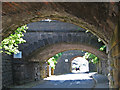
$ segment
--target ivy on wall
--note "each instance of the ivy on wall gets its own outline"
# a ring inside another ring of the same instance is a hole
[[[18,44],[24,43],[27,41],[22,38],[24,36],[23,31],[25,34],[27,29],[28,29],[27,25],[23,25],[25,26],[22,26],[18,28],[17,29],[14,33],[15,34],[10,34],[8,37],[1,41],[0,46],[0,53],[5,53],[11,55],[12,53],[16,54],[19,53],[18,46]]]
[[[91,63],[95,64],[99,62],[99,58],[95,55],[88,52],[86,52],[84,56],[86,58],[84,59],[89,59],[89,63],[93,62]],[[104,51],[106,47],[106,45],[102,45],[104,46],[100,47],[99,51],[100,49],[100,51]]]
[[[62,51],[61,53],[59,53],[55,55],[48,60],[48,65],[50,65],[54,70],[55,68],[55,66],[57,63],[58,58],[62,55]]]

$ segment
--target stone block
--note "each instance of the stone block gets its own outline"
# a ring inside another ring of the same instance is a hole
[[[71,42],[72,41],[72,37],[71,33],[68,33],[67,39],[68,37],[68,42]]]
[[[49,45],[53,44],[53,38],[50,38],[50,36],[47,40],[49,43]]]
[[[45,46],[45,45],[43,40],[38,40],[38,45],[41,47]]]
[[[78,42],[77,36],[74,34],[72,36],[72,42],[74,43]]]
[[[67,35],[65,34],[63,34],[62,38],[62,42],[67,42]]]
[[[79,35],[78,34],[77,39],[78,43],[81,43],[81,38],[83,38]]]
[[[118,43],[116,46],[112,48],[110,52],[112,57],[118,56],[120,53],[120,47],[119,49],[120,45]]]
[[[49,43],[47,39],[43,39],[44,44],[46,45],[50,44]]]
[[[59,41],[58,42],[58,37],[59,36],[55,35],[53,37],[53,43],[58,43]]]
[[[58,41],[61,42],[62,42],[62,35],[58,35]]]
[[[115,88],[118,88],[119,84],[119,80],[118,71],[119,70],[113,69],[113,77],[115,81],[114,84]]]
[[[41,39],[47,38],[46,37],[46,35],[45,34],[41,34]]]
[[[114,63],[114,67],[117,68],[118,68],[118,67],[120,64],[117,62],[120,60],[116,59],[112,59],[115,61],[113,61]]]
[[[119,40],[118,36],[120,36],[118,32],[118,28],[117,25],[114,31],[113,35],[110,41],[110,46],[111,44],[110,50],[115,46],[117,46],[115,45],[119,42],[118,38]]]

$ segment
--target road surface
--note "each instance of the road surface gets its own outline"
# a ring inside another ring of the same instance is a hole
[[[82,74],[78,73],[72,73],[70,74],[58,75],[54,75],[50,77],[48,77],[44,79],[45,81],[45,82],[39,85],[32,87],[35,88],[94,88],[95,86],[95,82],[93,78],[92,79],[91,74],[87,73],[80,73]]]

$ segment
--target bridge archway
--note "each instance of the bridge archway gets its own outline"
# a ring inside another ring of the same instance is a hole
[[[51,54],[51,56],[55,54],[56,53],[62,52],[68,50],[75,50],[75,49],[87,51],[93,53],[99,57],[103,59],[106,59],[107,57],[105,53],[106,52],[103,52],[99,51],[99,48],[103,45],[105,45],[101,42],[98,42],[98,38],[91,33],[90,32],[86,33],[86,30],[75,25],[68,23],[66,23],[58,21],[47,22],[45,21],[39,21],[41,22],[37,22],[28,24],[28,26],[29,28],[27,33],[25,33],[25,37],[24,38],[27,42],[27,43],[20,45],[20,48],[23,52],[23,58],[30,57],[34,56],[37,57],[36,55],[38,54],[36,53],[41,53],[38,56],[40,57],[45,57],[43,56],[46,52],[46,56],[47,55]],[[46,57],[44,58],[38,58],[42,60],[46,60],[47,59]],[[45,27],[46,26],[48,27]]]
[[[26,58],[30,58],[29,61],[35,61],[48,60],[48,58],[52,57],[53,56],[58,53],[70,50],[81,50],[90,52],[94,54],[103,60],[107,60],[107,55],[103,52],[102,52],[95,48],[88,46],[80,44],[72,44],[68,43],[70,44],[62,43],[58,43],[60,44],[55,44],[45,48],[42,49],[44,50],[40,49],[42,50],[38,49],[36,50],[38,51],[36,51],[31,54],[29,54],[31,55]]]
[[[25,35],[24,39],[28,40],[27,41],[27,43],[20,45],[20,49],[21,49],[23,53],[23,57],[22,60],[24,61],[35,62],[39,62],[43,64],[46,64],[47,60],[51,57],[58,53],[70,50],[82,50],[90,52],[94,54],[103,60],[107,60],[107,54],[106,56],[105,52],[100,51],[99,49],[103,44],[102,42],[98,42],[98,38],[89,32],[87,33],[86,34],[85,30],[75,25],[68,23],[61,22],[57,21],[49,22],[43,21],[39,21],[41,22],[37,22],[29,24],[27,25],[31,28],[29,28],[27,33],[25,33]],[[48,26],[49,28],[40,27],[41,24],[45,26]],[[56,25],[54,24],[57,23],[57,27],[52,25]]]
[[[119,41],[118,37],[120,32],[116,33],[119,30],[115,28],[118,23],[118,17],[120,14],[119,12],[118,14],[118,3],[96,3],[92,3],[92,5],[88,3],[46,3],[42,4],[44,3],[14,3],[4,2],[3,5],[2,19],[3,23],[3,27],[2,34],[3,38],[7,36],[11,33],[13,32],[13,30],[17,28],[17,27],[30,22],[33,22],[41,20],[44,18],[57,19],[61,21],[74,23],[75,24],[83,27],[91,31],[97,35],[99,37],[107,44],[109,44],[109,55],[110,61],[109,59],[110,71],[110,76],[115,79],[110,79],[111,81],[111,86],[116,87],[120,87],[119,82],[119,77],[118,79],[119,73],[119,64],[116,63],[117,62],[119,63]],[[80,8],[78,9],[75,8]],[[51,12],[48,11],[53,11]],[[114,78],[113,76],[114,73]],[[84,10],[83,8],[84,6]],[[88,11],[89,13],[88,15]],[[118,58],[116,58],[117,56]],[[111,69],[112,67],[112,71]],[[115,80],[115,84],[114,82]],[[82,12],[79,12],[80,11]]]
[[[106,56],[105,52],[99,51],[99,49],[103,44],[102,42],[98,42],[98,38],[90,32],[86,33],[86,30],[75,25],[68,23],[66,23],[58,21],[47,22],[45,21],[39,21],[41,22],[37,22],[29,24],[27,25],[30,27],[27,32],[27,33],[23,34],[25,35],[24,39],[28,42],[24,44],[22,44],[19,46],[21,51],[22,51],[23,55],[23,57],[20,62],[18,66],[17,65],[15,62],[13,66],[17,69],[19,67],[20,69],[18,70],[21,70],[21,68],[26,68],[25,70],[21,71],[14,70],[16,71],[14,75],[15,78],[19,79],[20,77],[16,76],[16,73],[20,73],[21,77],[24,77],[24,78],[20,79],[24,81],[24,79],[32,77],[33,80],[36,77],[32,76],[26,74],[29,74],[32,70],[36,71],[34,73],[38,72],[38,65],[36,64],[31,65],[29,62],[34,62],[34,63],[38,62],[42,65],[47,63],[48,58],[49,58],[60,52],[66,51],[69,50],[82,50],[90,52],[94,54],[103,60],[107,60],[107,54]],[[41,23],[44,26],[48,26],[48,28],[40,27]],[[27,75],[26,76],[22,76],[21,72],[23,72]],[[58,26],[53,26],[56,22]],[[31,69],[28,69],[29,66]],[[37,66],[37,70],[35,69]],[[33,66],[33,68],[31,67],[30,66]],[[15,58],[14,60],[16,61]],[[42,64],[41,63],[42,61]]]
[[[110,35],[112,35],[112,33],[111,29],[114,29],[115,27],[116,22],[113,20],[117,18],[115,16],[112,21],[111,19],[112,15],[111,15],[114,10],[114,13],[117,13],[116,8],[116,5],[117,4],[105,3],[100,3],[102,4],[96,3],[92,3],[90,4],[86,2],[86,3],[81,2],[73,3],[56,3],[50,2],[46,4],[47,3],[42,2],[36,3],[32,3],[28,2],[28,3],[23,2],[22,4],[18,2],[13,3],[5,2],[3,4],[3,13],[2,11],[3,19],[3,31],[8,33],[6,34],[4,32],[2,36],[5,37],[9,35],[15,29],[19,26],[33,22],[36,22],[47,18],[55,20],[60,20],[60,21],[72,23],[86,29],[87,30],[89,30],[95,34],[99,37],[107,44],[110,36],[106,34],[109,32]],[[93,11],[91,13],[87,14],[89,11]],[[108,13],[109,9],[112,11],[110,13],[109,11]],[[115,9],[112,9],[112,10],[110,8],[115,8]],[[105,31],[106,28],[108,32]],[[12,30],[10,31],[8,32],[8,30]],[[84,11],[83,9],[84,6]],[[75,8],[80,8],[78,9]],[[78,11],[80,10],[81,12]],[[111,7],[109,8],[107,7]],[[24,7],[26,8],[23,8]],[[11,9],[8,9],[9,8]],[[20,13],[21,12],[23,13]],[[106,14],[103,14],[104,13]],[[110,22],[112,23],[109,23]],[[108,24],[105,24],[106,23]],[[104,32],[106,33],[103,33]]]

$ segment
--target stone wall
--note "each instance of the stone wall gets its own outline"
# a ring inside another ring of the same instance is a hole
[[[4,88],[5,87],[13,84],[13,76],[12,71],[13,73],[12,68],[12,56],[8,56],[10,55],[3,54],[2,57],[2,87]]]
[[[108,76],[109,71],[108,70],[108,60],[100,60],[98,64],[97,65],[97,72],[100,74],[104,74],[102,75]]]
[[[55,74],[60,74],[71,73],[71,61],[76,57],[81,56],[81,57],[86,53],[81,51],[81,50],[71,50],[63,52],[62,56],[59,58],[55,68]],[[97,68],[95,64],[89,63],[89,69],[91,72],[96,71],[97,71]],[[68,62],[65,62],[65,59],[68,59]]]
[[[40,78],[42,79],[47,77],[47,66],[48,64],[44,62],[40,62]]]
[[[120,17],[118,18],[117,12],[120,11],[120,10],[116,9],[119,7],[117,3],[112,2],[108,3],[17,3],[5,2],[1,4],[3,4],[3,8],[2,15],[3,20],[2,25],[3,23],[3,29],[2,36],[5,37],[12,33],[17,27],[30,22],[40,21],[41,19],[46,18],[57,19],[62,21],[67,22],[73,23],[82,27],[84,27],[88,30],[90,30],[98,36],[104,41],[108,44],[109,50],[109,54],[108,59],[109,57],[109,62],[110,82],[110,86],[113,87],[120,87],[119,77],[120,73],[119,67],[120,69],[120,59],[119,61],[120,55],[120,43],[119,45],[120,37],[120,31],[118,30],[120,27],[120,25],[118,25],[118,29],[114,29],[116,25],[116,23],[120,24],[115,20],[120,20]],[[48,38],[47,40],[46,38],[43,43],[47,43]],[[34,44],[32,48],[33,48],[35,44]],[[43,41],[39,42],[40,43]]]
[[[98,38],[90,32],[86,33],[85,29],[79,27],[75,25],[68,23],[66,23],[58,21],[53,21],[49,22],[45,21],[38,21],[40,22],[36,22],[28,24],[29,30],[28,28],[27,33],[23,34],[25,35],[24,38],[25,39],[27,43],[23,44],[20,45],[20,49],[23,53],[23,57],[28,58],[30,58],[26,60],[32,60],[30,61],[37,60],[46,60],[51,57],[46,55],[50,55],[52,57],[55,53],[60,53],[58,52],[66,51],[58,47],[59,50],[54,50],[53,52],[53,49],[57,47],[52,48],[48,50],[45,50],[46,48],[51,46],[57,44],[61,45],[62,44],[75,44],[80,47],[82,47],[81,50],[84,50],[93,53],[99,57],[105,59],[103,58],[107,58],[107,55],[105,53],[98,50],[103,44],[102,42],[98,42]],[[75,49],[74,47],[70,47],[72,48],[70,49],[74,48]],[[83,45],[83,47],[81,46],[79,45]],[[63,48],[66,49],[68,48]],[[59,45],[55,45],[57,46]],[[52,51],[50,51],[51,49]],[[33,59],[32,57],[33,55]],[[48,27],[45,27],[46,26]]]
[[[39,63],[35,62],[27,62],[19,60],[14,60],[13,63],[13,72],[14,70],[13,75],[14,84],[17,85],[26,83],[32,81],[40,80],[40,68]]]
[[[2,89],[2,54],[0,52],[0,90]],[[2,31],[1,32],[2,29],[2,12],[0,12],[0,34]],[[2,2],[0,0],[0,11],[2,11]],[[0,35],[0,37],[0,42],[2,39]]]
[[[62,56],[58,59],[55,69],[55,72],[53,72],[57,75],[58,74],[62,74],[71,73],[71,61],[74,57],[79,56],[83,56],[85,52],[83,52],[79,50],[69,50],[71,51],[67,51],[63,52]],[[65,62],[65,59],[68,59],[68,62]]]
[[[109,70],[110,74],[109,75],[110,87],[116,88],[120,88],[120,29],[119,31],[120,27],[120,13],[119,11],[118,21],[118,25],[116,25],[116,27],[114,31],[114,33],[112,37],[108,46],[109,48],[109,52],[108,50],[109,55],[108,57],[109,59],[109,63],[108,61],[109,66]],[[120,12],[120,7],[119,10]]]
[[[61,21],[73,23],[82,27],[86,28],[86,30],[89,30],[93,32],[103,40],[108,43],[108,41],[111,36],[113,32],[113,28],[114,28],[116,22],[115,22],[117,10],[117,3],[109,2],[108,3],[104,2],[99,3],[95,2],[91,3],[87,2],[64,2],[66,3],[59,2],[61,3],[51,2],[47,3],[41,2],[32,2],[34,3],[28,2],[4,2],[2,3],[3,7],[2,11],[3,10],[2,14],[3,22],[2,21],[3,29],[2,36],[5,37],[9,35],[11,33],[19,26],[23,25],[27,23],[43,20],[43,19],[48,18],[55,20],[61,20]]]
[[[89,63],[89,72],[97,72],[97,65],[92,63],[93,62]]]
[[[0,52],[0,89],[2,89],[2,56]]]
[[[56,65],[55,74],[60,74],[71,73],[71,60],[76,57],[81,56],[83,56],[85,52],[83,52],[79,50],[69,50],[71,51],[67,51],[63,52],[63,55],[58,59],[58,63]],[[107,60],[100,60],[98,64],[89,63],[89,72],[99,72],[97,73],[102,74],[106,76],[108,75],[108,65]],[[68,62],[65,62],[65,59],[68,59]]]

